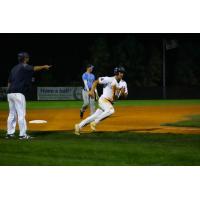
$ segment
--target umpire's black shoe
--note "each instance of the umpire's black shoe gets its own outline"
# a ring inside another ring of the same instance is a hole
[[[83,119],[84,112],[81,110],[80,111],[80,118]]]
[[[11,139],[15,138],[15,135],[13,134],[6,134],[5,140],[6,139]]]
[[[28,135],[24,135],[26,136],[19,136],[19,139],[22,140],[28,140],[32,139],[32,137]]]

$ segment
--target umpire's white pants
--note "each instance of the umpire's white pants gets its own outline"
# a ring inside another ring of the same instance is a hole
[[[16,123],[18,118],[19,129],[20,131],[20,136],[25,136],[26,134],[27,128],[26,119],[25,121],[26,111],[26,102],[25,97],[23,94],[19,93],[12,93],[7,95],[9,106],[9,114],[7,122],[7,134],[13,134],[15,133]]]

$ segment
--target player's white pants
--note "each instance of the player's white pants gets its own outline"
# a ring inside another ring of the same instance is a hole
[[[27,128],[26,119],[25,121],[26,109],[26,102],[25,97],[23,94],[19,93],[12,93],[7,95],[9,106],[9,114],[7,122],[7,134],[13,134],[15,133],[16,123],[18,118],[18,122],[20,131],[20,136],[22,136],[26,135]]]
[[[82,90],[82,95],[84,103],[83,104],[81,109],[84,113],[85,111],[86,110],[89,105],[90,107],[90,114],[92,115],[95,111],[95,99],[90,97],[89,98],[88,91]]]
[[[89,123],[93,122],[94,120],[97,125],[100,121],[113,114],[115,111],[112,104],[106,99],[102,97],[99,100],[99,109],[97,109],[95,113],[84,120],[79,124],[79,128],[81,128],[88,124]]]

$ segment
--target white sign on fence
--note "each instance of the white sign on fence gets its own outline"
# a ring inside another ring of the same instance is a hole
[[[82,98],[82,87],[37,87],[37,94],[38,100],[81,100]]]

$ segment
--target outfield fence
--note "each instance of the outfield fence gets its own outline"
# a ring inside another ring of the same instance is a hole
[[[81,100],[82,98],[82,87],[37,87],[37,100]]]
[[[27,100],[82,100],[82,95],[81,93],[82,87],[35,87],[35,86],[31,88],[26,97]],[[147,99],[162,99],[163,97],[163,92],[162,87],[135,87],[129,86],[129,92],[128,99],[132,100]],[[169,99],[200,99],[200,87],[168,87],[166,90],[166,98]],[[6,91],[7,91],[7,87],[0,87],[0,100],[4,102],[7,98]],[[98,88],[99,94],[103,93],[102,92],[102,88]]]

